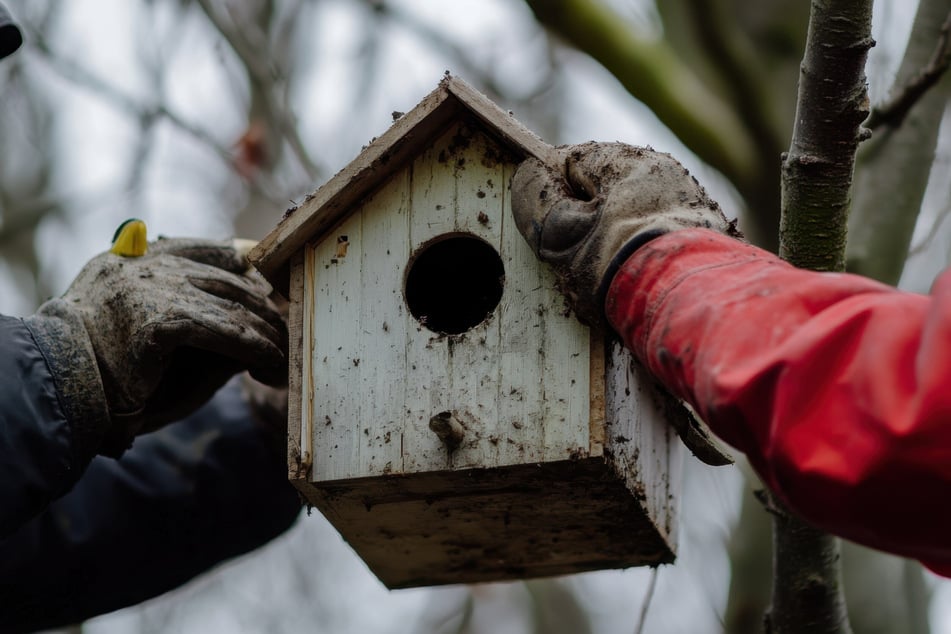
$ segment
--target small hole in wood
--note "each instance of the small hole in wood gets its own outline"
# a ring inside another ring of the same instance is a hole
[[[504,283],[504,268],[500,256],[492,246],[477,237],[469,235],[453,235],[432,242],[422,247],[411,260],[405,283],[405,298],[411,314],[426,328],[437,333],[460,334],[483,322],[494,310],[501,300]]]

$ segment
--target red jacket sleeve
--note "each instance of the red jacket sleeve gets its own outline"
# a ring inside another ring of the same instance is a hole
[[[631,256],[614,279],[606,299],[607,316],[628,347],[672,391],[690,403],[718,436],[745,453],[766,484],[799,514],[818,527],[866,545],[918,559],[943,576],[951,576],[951,512],[945,501],[951,490],[951,271],[946,271],[935,284],[930,296],[907,293],[855,275],[817,273],[796,269],[769,253],[707,230],[687,230],[664,235],[646,244]]]

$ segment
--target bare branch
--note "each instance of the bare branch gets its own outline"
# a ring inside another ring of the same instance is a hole
[[[899,126],[911,109],[931,87],[937,83],[951,64],[951,14],[949,14],[941,28],[937,44],[933,54],[927,65],[883,102],[872,109],[864,125],[873,130],[882,125]]]
[[[783,160],[782,173],[782,212],[780,232],[780,256],[795,265],[815,270],[844,271],[847,224],[856,149],[869,132],[860,127],[868,115],[868,95],[864,70],[868,51],[874,44],[871,35],[871,0],[844,0],[830,3],[813,2],[805,55],[801,66],[797,111],[791,145]]]
[[[325,170],[316,164],[309,154],[298,132],[295,118],[288,109],[278,102],[275,96],[275,87],[280,84],[280,73],[274,68],[262,61],[262,51],[267,51],[265,35],[248,29],[240,30],[235,23],[225,18],[216,8],[212,0],[198,0],[197,3],[211,23],[218,31],[235,53],[241,63],[246,69],[253,88],[261,98],[267,120],[271,122],[284,138],[294,154],[312,181],[317,181]]]
[[[808,525],[789,513],[773,513],[774,568],[772,605],[765,617],[765,631],[771,634],[796,634],[803,632],[822,634],[851,634],[841,580],[840,545],[838,540]]]
[[[908,251],[909,257],[923,253],[930,245],[938,234],[940,233],[940,229],[944,222],[951,214],[951,205],[947,205],[942,210],[932,224],[927,235],[916,245]]]
[[[205,130],[189,122],[162,104],[151,106],[139,103],[136,99],[118,89],[112,84],[104,80],[71,59],[65,57],[54,51],[39,33],[31,39],[43,60],[61,77],[111,102],[117,107],[144,124],[158,118],[164,119],[178,129],[193,137],[213,150],[230,166],[233,162],[233,153]]]
[[[640,612],[638,623],[634,631],[635,634],[643,634],[648,614],[652,601],[656,587],[657,580],[659,572],[659,566],[655,566],[651,571],[648,587]]]
[[[761,60],[757,58],[750,44],[732,16],[726,16],[720,3],[707,0],[687,0],[697,35],[712,63],[716,65],[732,93],[732,101],[749,129],[763,158],[768,161],[775,161],[782,150],[786,137],[780,137],[770,120],[771,114],[777,109],[765,78]]]
[[[602,64],[619,80],[629,93],[649,107],[661,121],[702,159],[720,171],[742,190],[757,173],[758,159],[753,142],[745,124],[734,110],[707,87],[694,71],[664,41],[640,36],[625,25],[624,21],[602,2],[575,0],[526,0],[539,22]]]
[[[805,54],[801,66],[797,110],[792,141],[782,166],[782,211],[780,237],[780,256],[796,266],[817,270],[844,271],[847,224],[856,151],[864,137],[861,125],[868,115],[868,100],[865,71],[868,50],[875,44],[871,37],[872,0],[841,0],[837,2],[812,2]],[[842,587],[838,540],[789,514],[773,513],[773,596],[765,622],[767,632],[778,634],[807,631],[834,634],[851,633]],[[780,501],[773,496],[773,506],[781,506]]]
[[[905,264],[934,164],[938,138],[951,92],[951,78],[946,76],[926,91],[906,114],[901,126],[881,125],[868,143],[863,144],[858,154],[853,193],[854,197],[848,223],[849,236],[847,251],[848,270],[891,284],[898,284]],[[951,13],[951,0],[920,0],[909,39],[893,85],[902,86],[911,82],[935,57],[934,43],[943,38],[942,25]],[[889,93],[896,94],[901,91],[893,88]]]
[[[21,209],[15,214],[6,214],[0,226],[0,246],[12,243],[19,239],[24,233],[34,230],[45,219],[60,212],[62,208],[60,200],[38,200],[31,203],[28,207]]]

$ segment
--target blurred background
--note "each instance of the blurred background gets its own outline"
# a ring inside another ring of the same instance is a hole
[[[62,293],[84,262],[107,247],[116,225],[131,215],[146,220],[152,234],[261,238],[292,207],[358,154],[363,146],[435,87],[446,69],[475,86],[552,144],[618,140],[671,152],[685,163],[756,243],[775,249],[779,212],[779,154],[788,147],[810,3],[791,0],[455,0],[7,0],[27,39],[23,49],[0,67],[0,313],[27,316],[46,298]],[[670,633],[760,632],[770,584],[769,519],[751,493],[758,485],[741,466],[716,470],[688,460],[678,563],[659,569],[597,572],[552,580],[388,592],[317,512],[303,517],[289,533],[260,551],[226,565],[161,598],[75,627],[74,631],[105,632],[551,633],[651,632]],[[886,132],[859,159],[850,268],[922,292],[948,262],[949,138],[942,131],[950,82],[942,81],[913,114],[919,139]],[[845,553],[846,586],[855,633],[951,632],[951,587],[912,563],[848,546]],[[915,0],[878,0],[868,76],[875,104],[937,44],[915,23]],[[875,189],[885,174],[907,173],[908,188]]]

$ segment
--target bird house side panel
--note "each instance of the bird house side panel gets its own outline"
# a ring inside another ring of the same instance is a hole
[[[609,343],[606,359],[606,407],[607,425],[605,442],[609,450],[612,462],[627,482],[628,489],[637,495],[661,535],[665,537],[672,550],[676,550],[679,506],[683,472],[684,448],[672,426],[668,422],[668,413],[665,399],[646,370],[637,364],[629,351],[623,348],[618,341]]]
[[[314,447],[313,480],[332,480],[402,472],[402,440],[408,379],[405,358],[407,317],[402,298],[403,269],[409,255],[408,230],[408,181],[406,172],[397,174],[323,241],[311,248],[310,275],[304,287],[312,289],[311,362],[312,407],[309,417]]]

